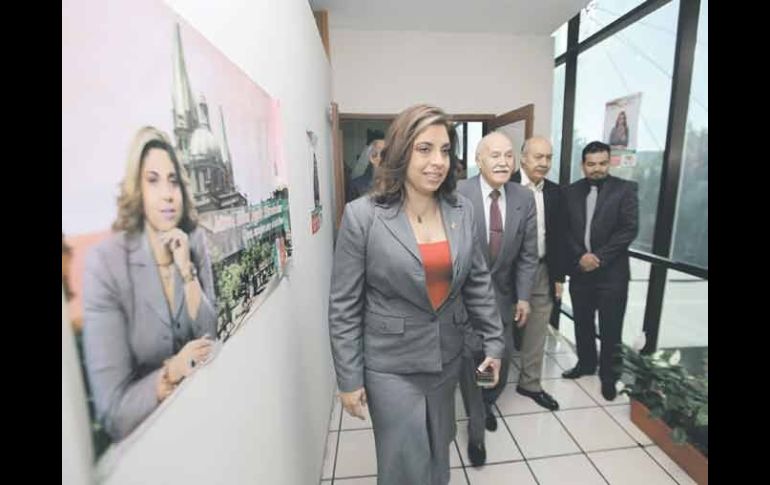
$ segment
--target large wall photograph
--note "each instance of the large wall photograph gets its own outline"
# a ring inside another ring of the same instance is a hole
[[[80,350],[93,422],[97,454],[131,434],[189,378],[255,313],[285,272],[293,254],[286,167],[282,153],[280,104],[160,0],[101,2],[94,0],[65,0],[62,9],[62,274],[72,327]]]

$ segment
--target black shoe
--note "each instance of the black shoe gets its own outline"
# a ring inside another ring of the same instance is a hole
[[[486,413],[485,426],[486,430],[493,432],[497,429],[498,425],[497,424],[497,420],[491,408],[486,408]]]
[[[575,367],[569,370],[562,373],[562,377],[569,379],[576,379],[582,376],[594,374],[595,370],[586,370],[582,368],[577,364]]]
[[[602,381],[601,388],[601,392],[603,397],[608,401],[612,401],[616,398],[617,394],[616,386],[614,381]]]
[[[517,385],[516,391],[520,394],[528,397],[532,399],[539,405],[549,410],[554,411],[559,409],[559,405],[557,401],[550,395],[544,391],[535,392],[526,390],[518,386]]]
[[[473,467],[477,467],[485,465],[486,460],[486,454],[485,445],[482,443],[477,444],[469,443],[467,448],[468,454],[469,459]]]

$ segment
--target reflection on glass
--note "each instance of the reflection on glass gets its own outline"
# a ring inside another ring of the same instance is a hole
[[[642,92],[638,117],[639,132],[636,140],[637,146],[636,158],[632,166],[612,167],[612,175],[639,182],[639,234],[631,248],[651,253],[667,128],[679,1],[675,0],[641,20],[584,52],[578,58],[574,133],[573,138],[571,179],[575,181],[583,177],[581,166],[581,151],[588,142],[602,139],[605,113],[605,102],[635,93]]]
[[[580,23],[579,42],[581,42],[602,29],[644,2],[644,0],[591,0],[588,5],[580,11]],[[650,24],[649,20],[642,19],[641,21],[654,27],[654,23]],[[666,26],[660,26],[661,29],[666,29]]]

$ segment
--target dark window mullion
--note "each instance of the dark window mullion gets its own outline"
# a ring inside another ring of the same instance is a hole
[[[562,122],[561,154],[559,183],[564,186],[570,184],[571,172],[571,163],[573,136],[575,105],[577,62],[577,50],[574,48],[577,46],[580,22],[580,16],[578,12],[569,22],[568,27],[568,43],[566,57],[564,99]]]
[[[658,206],[656,217],[652,253],[669,259],[681,171],[681,163],[688,110],[693,68],[700,0],[680,0],[678,22],[666,143],[663,160]],[[667,268],[654,265],[651,270],[646,303],[643,327],[646,333],[647,341],[644,352],[652,352],[656,349],[665,290]]]

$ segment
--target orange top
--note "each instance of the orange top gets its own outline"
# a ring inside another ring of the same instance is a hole
[[[449,243],[446,240],[432,243],[418,244],[422,259],[425,272],[427,289],[432,304],[434,309],[438,309],[448,295],[452,278],[452,263]]]

